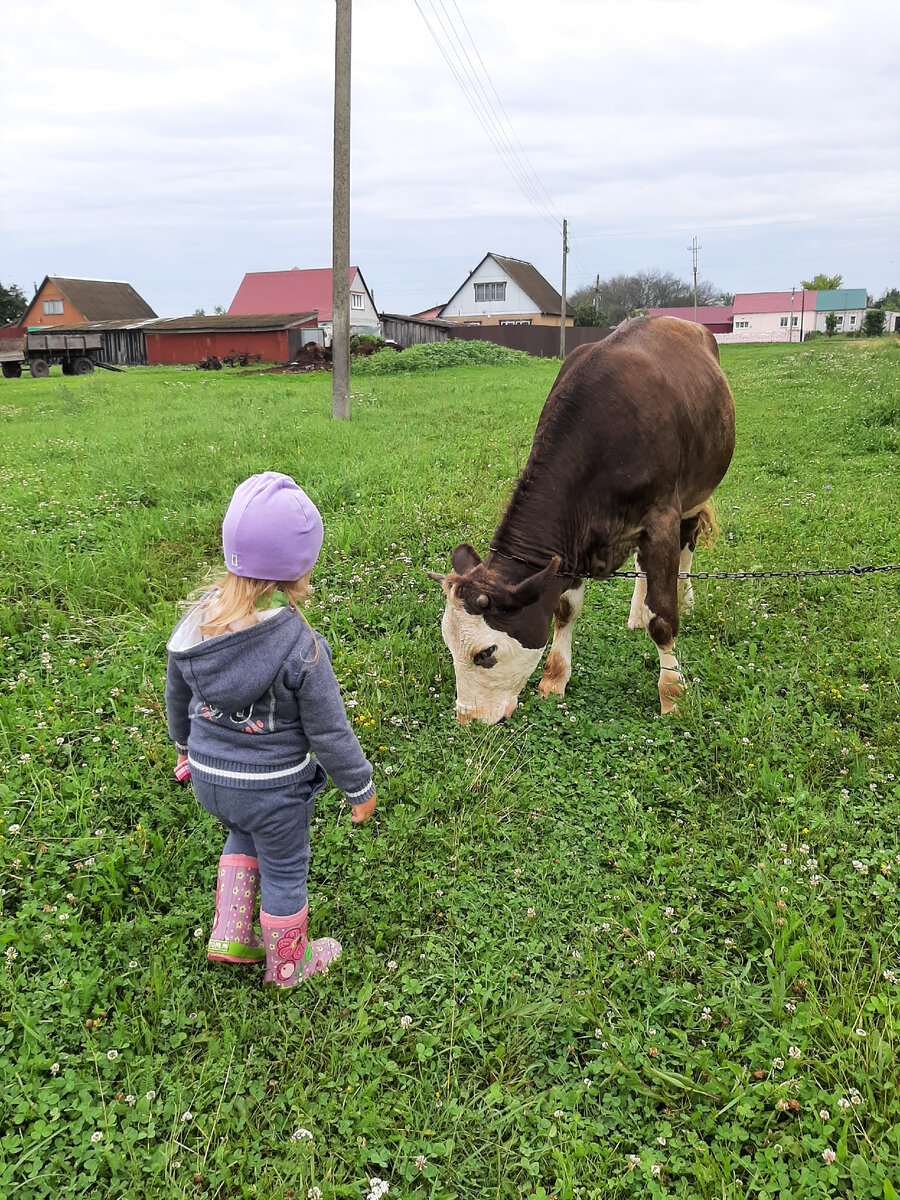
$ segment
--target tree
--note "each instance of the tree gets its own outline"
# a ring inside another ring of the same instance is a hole
[[[735,299],[735,293],[723,292],[717,297],[716,303],[721,306],[733,306]]]
[[[5,287],[0,281],[0,326],[17,323],[24,314],[28,306],[27,298],[21,288],[14,284]]]
[[[603,324],[603,313],[589,300],[584,300],[570,305],[575,313],[574,325],[580,327],[595,327]]]
[[[885,326],[885,312],[880,308],[869,308],[865,313],[863,323],[863,334],[867,337],[879,337],[884,334]]]
[[[804,290],[824,291],[840,289],[844,277],[840,274],[830,276],[820,273],[815,276],[813,280],[807,281],[801,281],[801,285]]]
[[[827,313],[825,321],[826,336],[831,337],[836,333],[837,327],[837,317],[834,311]]]
[[[895,287],[885,291],[884,295],[875,302],[875,307],[895,311],[900,311],[900,288]]]
[[[570,303],[575,307],[585,302],[594,304],[601,316],[600,324],[615,325],[640,309],[691,306],[694,301],[693,285],[671,274],[657,271],[645,271],[630,275],[619,275],[598,281],[597,285],[580,289],[571,296]],[[706,281],[698,281],[697,305],[714,304],[719,294],[718,288]]]
[[[206,314],[204,308],[198,308],[194,310],[192,316],[205,316]]]
[[[213,315],[226,315],[226,310],[223,306],[219,305],[215,305],[213,311]]]

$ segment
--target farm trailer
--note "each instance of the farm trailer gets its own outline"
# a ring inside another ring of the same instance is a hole
[[[92,332],[80,333],[27,332],[21,338],[0,338],[0,369],[4,378],[19,378],[24,367],[29,369],[33,378],[45,378],[49,373],[51,365],[60,364],[64,375],[83,375],[91,372],[98,366],[108,370],[119,370],[101,361],[102,343],[100,334]]]

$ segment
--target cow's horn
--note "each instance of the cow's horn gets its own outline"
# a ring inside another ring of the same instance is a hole
[[[436,582],[443,584],[445,579],[445,575],[430,570],[426,570],[426,574],[428,578]]]
[[[484,593],[478,595],[476,602],[478,607],[485,610],[490,604],[490,599],[488,595]]]

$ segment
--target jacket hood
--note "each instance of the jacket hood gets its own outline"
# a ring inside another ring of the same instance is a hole
[[[309,643],[310,657],[313,652],[314,636],[300,615],[288,608],[263,611],[257,624],[237,632],[203,640],[199,630],[199,619],[195,610],[190,610],[175,628],[167,644],[167,649],[185,674],[192,677],[196,687],[205,702],[225,712],[239,712],[260,699],[271,687],[291,653],[303,654],[305,644]]]

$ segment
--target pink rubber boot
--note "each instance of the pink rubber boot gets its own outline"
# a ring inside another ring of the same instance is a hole
[[[266,969],[264,980],[283,988],[289,988],[319,972],[326,973],[330,964],[341,952],[340,944],[331,938],[324,938],[309,942],[307,938],[308,902],[299,913],[287,917],[275,916],[259,911],[266,957]]]
[[[208,946],[209,960],[239,963],[261,963],[265,957],[265,949],[261,940],[254,930],[253,921],[254,907],[260,878],[257,859],[246,855],[230,854],[219,857],[215,919]]]

